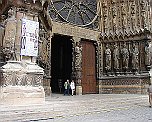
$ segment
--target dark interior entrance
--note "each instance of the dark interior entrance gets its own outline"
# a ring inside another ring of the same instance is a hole
[[[72,44],[71,37],[67,36],[58,35],[54,35],[54,36],[51,42],[51,77],[52,75],[51,84],[51,88],[53,93],[62,93],[64,89],[63,85],[65,81],[65,80],[70,79],[71,79],[72,67]]]

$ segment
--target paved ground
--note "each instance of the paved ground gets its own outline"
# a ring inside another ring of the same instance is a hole
[[[73,96],[65,96],[57,94],[53,94],[51,97],[47,97],[46,99],[46,103],[42,105],[19,106],[0,106],[0,122],[36,122],[34,121],[43,122],[152,122],[152,108],[149,108],[148,97],[147,95],[136,95],[126,94],[128,95],[122,94],[93,94],[89,95]]]

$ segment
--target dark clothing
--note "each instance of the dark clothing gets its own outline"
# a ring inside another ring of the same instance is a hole
[[[64,93],[65,96],[66,94],[69,95],[69,92],[70,86],[69,82],[65,82],[64,85],[64,90],[65,88]]]

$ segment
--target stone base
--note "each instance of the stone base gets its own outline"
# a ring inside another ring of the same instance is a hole
[[[121,76],[109,77],[105,77],[99,81],[99,93],[102,94],[147,94],[147,91],[148,85],[150,81],[148,74],[147,75],[143,75],[133,76],[129,75],[131,76]]]
[[[44,77],[43,82],[43,86],[45,93],[46,96],[50,96],[51,94],[51,88],[50,83],[50,79],[45,79]]]
[[[82,95],[82,86],[76,86],[76,95]]]
[[[37,87],[27,86],[6,86],[8,87],[4,87],[2,88],[1,86],[1,90],[0,103],[3,105],[23,105],[38,104],[43,104],[45,101],[45,94],[44,90],[42,86]]]

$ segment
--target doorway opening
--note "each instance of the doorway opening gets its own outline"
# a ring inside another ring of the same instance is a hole
[[[57,35],[57,34],[52,38],[51,45],[51,77],[52,75],[51,82],[51,88],[53,93],[63,93],[64,87],[64,83],[67,79],[71,79],[72,67],[72,42],[71,37],[63,35]]]

